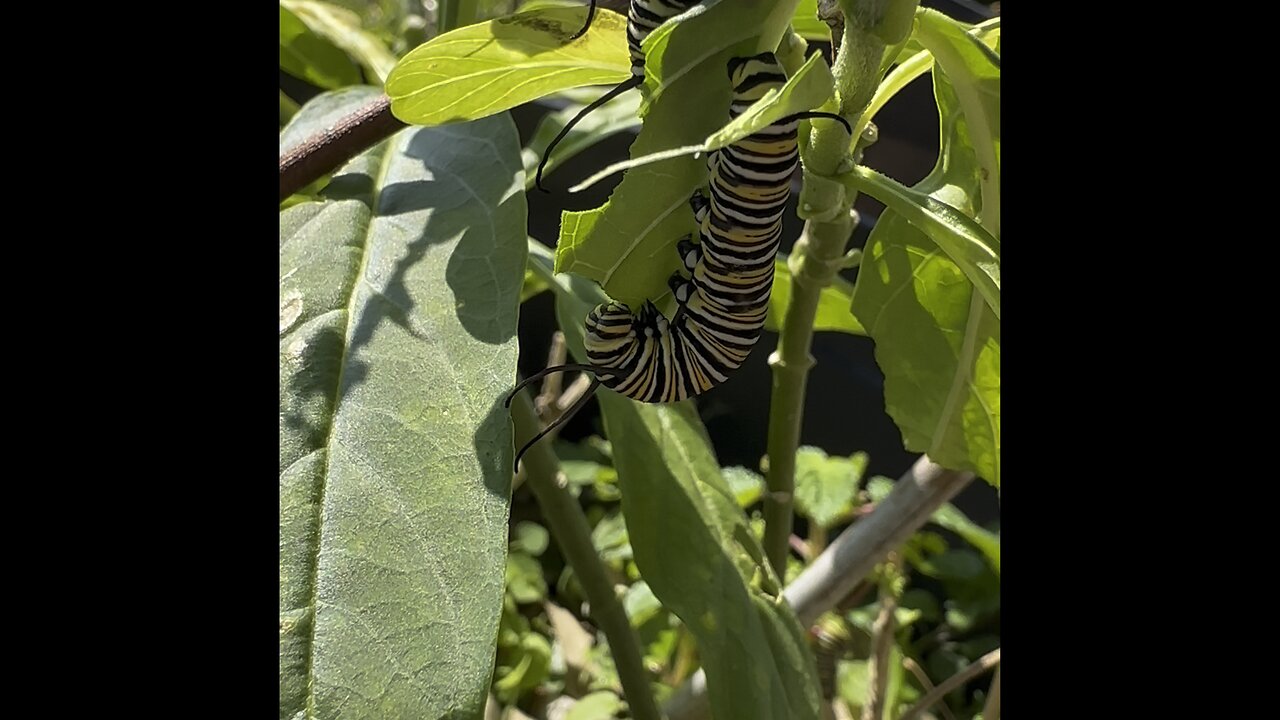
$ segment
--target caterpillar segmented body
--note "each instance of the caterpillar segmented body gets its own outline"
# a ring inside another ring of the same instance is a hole
[[[845,119],[827,113],[807,112],[785,117],[709,156],[710,197],[696,192],[689,202],[699,226],[699,244],[685,238],[676,244],[687,278],[678,271],[668,279],[679,309],[669,321],[650,300],[635,313],[624,303],[610,302],[596,306],[586,318],[584,345],[589,363],[552,366],[526,379],[512,392],[552,371],[580,369],[594,374],[592,386],[572,408],[524,447],[515,460],[537,440],[574,414],[600,385],[640,402],[667,403],[691,398],[721,384],[746,360],[764,328],[782,230],[782,217],[790,192],[790,181],[799,161],[797,141],[799,119],[828,116],[850,127]],[[782,87],[787,77],[772,52],[728,61],[728,74],[734,88],[729,117],[737,118],[771,89]]]

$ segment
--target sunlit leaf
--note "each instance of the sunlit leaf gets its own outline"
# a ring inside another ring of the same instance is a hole
[[[765,479],[757,473],[744,467],[729,467],[722,470],[725,480],[737,500],[739,506],[744,508],[758,501],[763,493],[765,486]]]
[[[858,453],[849,458],[829,456],[819,448],[806,446],[798,449],[796,459],[795,482],[795,496],[796,510],[822,527],[830,527],[852,509],[858,485],[869,461],[865,453]]]
[[[792,29],[799,35],[807,40],[831,42],[831,31],[829,26],[818,18],[817,0],[800,0],[797,6],[791,22]]]
[[[392,71],[385,84],[394,116],[409,124],[436,125],[488,116],[566,88],[621,82],[631,74],[625,34],[625,17],[599,8],[588,33],[572,42],[568,38],[582,26],[586,8],[549,8],[508,16],[458,29],[436,37],[407,54]]]
[[[902,433],[906,450],[928,453],[933,460],[946,467],[972,471],[999,487],[1000,478],[1000,321],[988,298],[975,289],[974,280],[995,280],[974,262],[966,272],[936,239],[919,228],[927,223],[928,211],[913,200],[898,204],[915,216],[915,225],[892,205],[882,214],[866,244],[851,310],[875,341],[876,361],[884,373],[886,409]],[[943,73],[934,72],[934,90],[943,124],[941,153],[933,171],[912,189],[970,219],[982,217],[981,169],[969,139],[969,128],[955,93]],[[977,244],[970,246],[972,260],[982,257]],[[994,283],[978,282],[990,294]],[[963,259],[965,251],[952,249]]]

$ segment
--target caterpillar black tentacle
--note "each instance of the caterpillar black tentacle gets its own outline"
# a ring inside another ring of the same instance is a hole
[[[667,20],[687,10],[697,4],[699,0],[631,0],[628,13],[627,33],[629,53],[631,58],[631,77],[619,84],[574,116],[547,147],[539,164],[536,177],[536,186],[544,192],[549,192],[541,184],[542,173],[552,151],[576,124],[589,113],[627,90],[640,86],[645,76],[644,55],[641,45],[648,36]],[[590,0],[588,15],[583,28],[569,38],[571,42],[587,32],[594,16],[596,0]]]
[[[584,23],[581,29],[569,37],[568,40],[571,41],[578,39],[586,33],[592,23],[596,7],[596,0],[589,0],[588,14]]]

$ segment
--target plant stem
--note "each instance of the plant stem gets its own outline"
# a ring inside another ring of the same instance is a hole
[[[566,560],[576,575],[590,605],[590,615],[607,637],[617,671],[633,717],[639,720],[660,720],[662,716],[652,694],[638,639],[608,577],[606,570],[592,543],[590,527],[576,499],[567,492],[558,461],[548,443],[538,443],[529,450],[522,460],[527,483],[534,494],[551,531]],[[521,445],[537,433],[541,426],[526,393],[519,393],[513,403],[517,445]]]
[[[810,183],[835,187],[827,178],[835,177],[849,156],[850,138],[842,126],[834,122],[813,122],[804,158],[807,191],[801,195],[802,211],[811,215],[789,258],[792,281],[792,298],[785,316],[777,350],[769,358],[773,376],[767,448],[769,467],[764,505],[765,533],[763,543],[766,557],[780,578],[784,576],[788,539],[792,531],[796,451],[799,446],[808,373],[814,363],[810,350],[820,291],[831,284],[838,271],[855,223],[851,211],[854,195],[836,189],[836,195],[826,195],[827,207],[815,207],[809,195]],[[879,79],[878,72],[886,43],[856,22],[845,22],[843,36],[833,72],[840,115],[856,122],[874,94]]]
[[[935,687],[904,713],[900,716],[899,720],[913,720],[921,715],[933,705],[940,701],[944,696],[980,674],[999,664],[1001,650],[998,648],[983,656],[968,666]]]
[[[885,573],[887,577],[880,582],[880,610],[871,626],[871,656],[867,666],[867,703],[862,709],[862,720],[883,720],[889,686],[889,658],[893,654],[894,612],[898,607],[898,599],[894,594],[892,586],[892,568],[886,568]],[[890,553],[887,565],[894,565],[896,553]]]
[[[999,720],[1000,714],[1000,679],[1001,667],[997,668],[988,692],[988,696],[982,714],[983,720]]]
[[[299,145],[285,152],[280,158],[280,202],[315,180],[332,171],[361,152],[407,126],[391,114],[389,97],[383,95],[367,105],[341,119],[330,128],[309,137]]]
[[[926,692],[932,691],[935,687],[924,671],[917,662],[908,656],[904,656],[903,661],[904,666],[917,680]],[[945,703],[939,707],[939,709],[945,720],[956,720],[954,715]]]

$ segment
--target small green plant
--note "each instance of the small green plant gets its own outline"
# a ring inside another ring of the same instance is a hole
[[[622,173],[622,180],[603,207],[563,213],[558,238],[530,238],[528,219],[536,168],[555,135],[606,86],[632,77],[625,16],[600,7],[584,34],[585,7],[554,2],[486,5],[465,0],[353,2],[280,1],[281,70],[320,93],[303,103],[281,89],[280,338],[280,718],[449,717],[818,718],[833,710],[878,719],[998,716],[999,578],[999,530],[976,526],[947,501],[975,476],[999,488],[1000,223],[999,18],[968,26],[910,0],[710,0],[659,26],[643,41],[644,83],[604,104],[565,134],[542,173],[557,182],[563,162],[621,131],[640,128],[627,158],[579,184]],[[669,318],[678,306],[667,281],[683,265],[676,243],[699,231],[688,199],[708,182],[707,157],[784,118],[816,112],[838,115],[853,131],[825,119],[801,120],[799,213],[806,227],[790,253],[776,258],[765,328],[776,332],[767,455],[758,468],[721,467],[693,401],[651,404],[600,390],[601,435],[575,444],[549,436],[512,472],[514,450],[559,420],[588,387],[587,378],[551,378],[503,406],[517,379],[517,323],[523,303],[550,293],[561,330],[549,363],[585,362],[583,320],[600,302],[653,303]],[[814,332],[870,337],[885,378],[885,406],[907,448],[927,455],[900,481],[866,476],[867,454],[842,457],[800,444]],[[940,152],[934,171],[910,188],[861,163],[879,112],[908,82],[930,74],[940,119]],[[730,122],[728,60],[772,52],[786,71],[785,81]],[[569,101],[522,144],[508,110],[554,95]],[[862,251],[849,249],[859,193],[886,207]],[[832,61],[807,50],[808,41],[831,43]],[[837,274],[857,265],[856,282]]]

